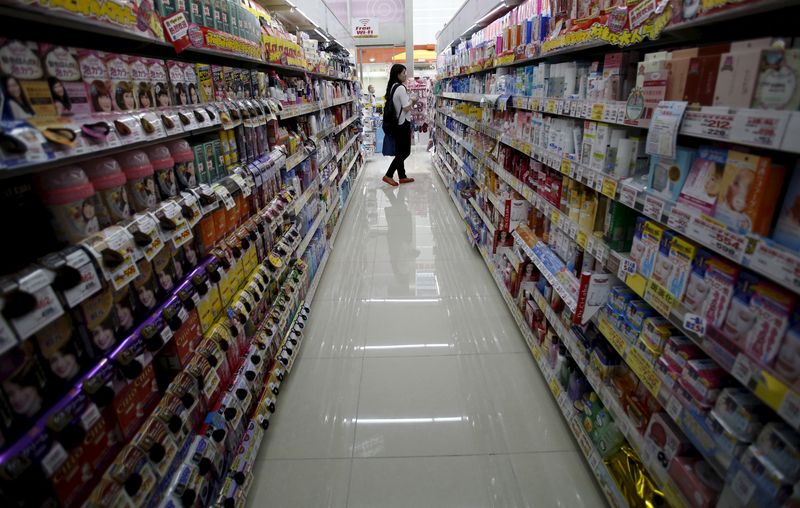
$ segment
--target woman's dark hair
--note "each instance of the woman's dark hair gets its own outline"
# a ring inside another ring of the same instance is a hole
[[[394,84],[402,84],[399,78],[399,74],[406,70],[405,66],[401,64],[394,64],[390,70],[385,97],[385,101],[389,101],[392,88]]]
[[[48,83],[51,93],[53,100],[61,103],[65,111],[71,111],[71,103],[66,89],[63,84],[58,78],[54,77],[48,77]],[[54,88],[57,83],[62,85],[63,94],[59,96],[55,94]]]
[[[4,92],[7,96],[8,100],[16,102],[27,114],[31,115],[35,114],[24,92],[18,79],[12,76],[8,76],[3,79]],[[20,95],[19,99],[11,96],[8,92],[8,83],[13,80],[16,83],[20,90]]]

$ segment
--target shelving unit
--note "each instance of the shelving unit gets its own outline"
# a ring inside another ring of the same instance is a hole
[[[647,316],[662,319],[671,335],[685,337],[697,347],[701,358],[725,371],[723,387],[742,389],[762,404],[757,410],[762,421],[800,431],[800,385],[785,373],[694,314],[682,300],[683,290],[674,296],[653,277],[643,277],[639,252],[618,251],[620,242],[609,238],[596,209],[585,223],[580,206],[576,215],[570,192],[590,197],[605,215],[609,207],[665,231],[646,255],[648,265],[671,255],[672,235],[720,262],[730,262],[776,294],[800,295],[800,254],[764,234],[745,233],[651,190],[645,170],[629,179],[629,173],[615,174],[614,159],[587,160],[586,139],[590,147],[596,128],[632,136],[643,146],[647,134],[663,128],[663,121],[637,114],[634,94],[626,100],[590,99],[603,96],[608,76],[620,76],[619,95],[627,72],[629,77],[656,71],[641,68],[664,69],[644,62],[670,57],[665,50],[686,48],[689,44],[795,34],[783,21],[798,11],[796,6],[774,1],[702,5],[695,19],[684,20],[680,5],[648,14],[643,38],[615,47],[616,39],[635,33],[626,20],[619,29],[604,33],[606,18],[565,22],[563,12],[546,20],[543,39],[538,32],[537,7],[500,7],[493,19],[469,28],[439,57],[440,82],[437,85],[435,162],[440,177],[448,188],[483,197],[471,200],[468,209],[458,208],[465,221],[478,224],[479,250],[549,384],[554,375],[539,361],[554,334],[670,506],[783,507],[783,500],[792,494],[788,473],[779,496],[771,489],[777,488],[739,456],[749,446],[763,448],[762,437],[750,436],[735,448],[712,424],[708,406],[703,406],[674,377],[687,376],[688,367],[668,380],[656,365],[661,351],[649,350],[627,316],[615,314],[614,323],[627,319],[624,331],[612,323],[607,294],[583,292],[584,278],[630,291],[636,301],[649,308]],[[690,104],[673,125],[677,142],[692,149],[711,143],[772,159],[772,164],[786,167],[786,186],[798,167],[800,111]],[[651,413],[637,414],[631,409],[632,396],[652,406],[690,445],[675,457],[701,457],[720,483],[721,489],[701,493],[676,474],[682,466],[665,457],[646,427]],[[611,382],[615,371],[599,370],[605,350],[611,351],[612,369],[618,360],[645,394],[625,392]],[[532,213],[520,221],[538,232],[508,226],[506,201],[499,194],[524,203]],[[528,259],[542,282],[516,289],[513,297],[507,286],[520,277]],[[567,282],[552,268],[571,260],[565,255],[580,252]],[[784,315],[779,335],[769,340],[794,340],[783,335],[794,323],[778,302],[772,309]],[[604,302],[583,319],[574,316],[585,298]],[[528,321],[540,312],[546,323],[541,332]],[[621,504],[609,497],[611,505],[632,506],[645,503],[628,497]],[[515,240],[511,246],[498,242],[498,235],[507,234]],[[575,90],[567,71],[578,68]],[[666,66],[663,85],[678,67]],[[459,16],[443,32],[458,30]],[[573,129],[568,143],[556,137]],[[534,41],[527,44],[533,15]],[[777,459],[766,450],[763,464]],[[749,290],[729,287],[736,296]],[[677,269],[690,271],[695,265],[682,264]],[[443,39],[439,41],[440,50],[450,43]],[[603,472],[594,471],[602,486]],[[702,40],[694,29],[704,27]],[[553,256],[558,262],[546,263],[544,259]],[[658,98],[647,107],[655,111]]]

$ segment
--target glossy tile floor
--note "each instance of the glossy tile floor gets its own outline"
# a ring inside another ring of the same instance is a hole
[[[354,195],[314,300],[310,322],[293,373],[284,385],[256,467],[248,504],[253,507],[571,507],[598,507],[606,504],[479,254],[469,246],[462,223],[426,152],[419,150],[406,161],[407,172],[418,181],[393,189],[379,181],[390,160],[379,156],[368,164]]]

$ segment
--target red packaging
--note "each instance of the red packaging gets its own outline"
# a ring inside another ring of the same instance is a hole
[[[147,352],[138,331],[122,343],[119,348],[110,354],[110,359],[119,373],[114,381],[116,394],[114,398],[113,405],[120,430],[125,439],[129,439],[141,425],[159,401],[159,394],[151,354]]]

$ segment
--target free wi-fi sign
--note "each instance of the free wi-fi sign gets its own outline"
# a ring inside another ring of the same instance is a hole
[[[354,39],[360,39],[375,38],[379,37],[378,24],[377,18],[359,17],[352,19],[352,35]]]

